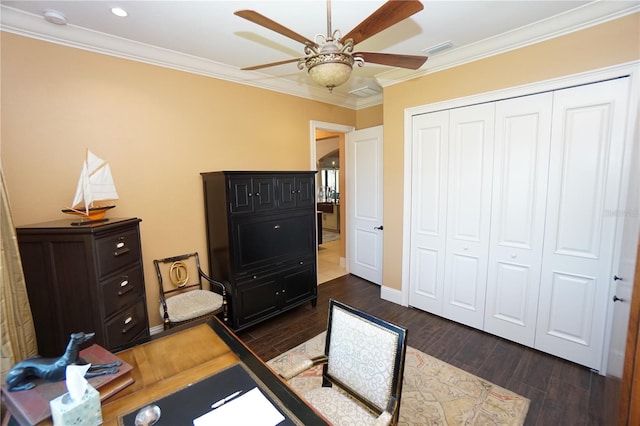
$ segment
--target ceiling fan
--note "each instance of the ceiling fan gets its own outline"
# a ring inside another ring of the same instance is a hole
[[[349,78],[354,64],[362,66],[367,62],[415,70],[421,67],[427,60],[427,56],[380,53],[372,52],[353,52],[355,45],[407,18],[423,9],[422,3],[417,0],[389,0],[343,37],[339,30],[332,31],[331,22],[331,1],[327,0],[327,34],[318,34],[313,41],[252,10],[240,10],[233,13],[238,16],[304,44],[304,57],[291,59],[243,68],[241,70],[255,70],[295,62],[301,71],[306,67],[312,79],[317,83],[329,89],[330,93],[336,87],[346,82]]]

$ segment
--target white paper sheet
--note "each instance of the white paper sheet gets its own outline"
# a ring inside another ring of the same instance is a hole
[[[282,415],[264,395],[257,387],[250,391],[199,417],[193,420],[193,426],[210,426],[214,425],[237,426],[274,426],[286,419]]]

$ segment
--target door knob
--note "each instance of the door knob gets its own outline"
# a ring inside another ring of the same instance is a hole
[[[374,227],[374,229],[379,230],[383,230],[383,225],[378,226],[380,227]]]
[[[618,275],[614,275],[613,280],[614,278],[614,281],[618,280],[622,280],[622,278],[617,276]]]
[[[618,296],[616,295],[614,295],[613,298],[613,302],[620,301],[620,302],[624,302],[624,299],[616,297]]]

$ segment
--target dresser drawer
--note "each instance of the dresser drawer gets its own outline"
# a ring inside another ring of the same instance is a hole
[[[137,304],[119,314],[106,324],[106,339],[109,348],[119,347],[134,340],[144,329],[147,325],[147,321],[145,311],[144,300]]]
[[[101,294],[104,307],[104,314],[106,318],[114,313],[128,306],[134,305],[141,297],[144,291],[144,284],[142,272],[140,264],[116,274],[101,283]]]
[[[132,229],[124,232],[106,236],[96,240],[96,246],[100,275],[102,276],[140,260],[140,243],[137,229]]]

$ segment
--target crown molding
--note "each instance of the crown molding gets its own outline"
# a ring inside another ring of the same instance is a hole
[[[363,99],[357,99],[337,93],[329,93],[326,89],[316,86],[292,83],[261,72],[249,72],[217,62],[146,44],[133,41],[70,24],[62,26],[49,24],[40,16],[2,5],[0,5],[0,29],[10,33],[83,50],[205,76],[264,89],[353,109],[359,108],[359,104],[366,105]]]
[[[213,61],[117,37],[70,24],[64,26],[52,25],[39,16],[0,4],[0,30],[27,37],[102,54],[242,84],[356,110],[382,104],[383,94],[362,98],[329,92],[320,87],[286,81],[261,72],[249,72]],[[435,55],[430,58],[426,68],[416,71],[396,69],[379,74],[375,76],[379,84],[384,87],[484,58],[573,32],[639,11],[640,4],[614,1],[595,1],[582,7],[551,18],[512,31],[507,33]]]
[[[395,69],[375,75],[376,80],[382,87],[386,87],[419,77],[517,49],[578,31],[640,11],[640,2],[604,1],[594,1],[581,7],[496,36],[485,39],[472,44],[449,50],[431,56],[424,67],[417,71]]]

